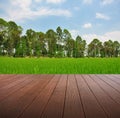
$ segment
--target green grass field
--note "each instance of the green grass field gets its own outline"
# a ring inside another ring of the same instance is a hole
[[[10,58],[0,57],[0,74],[120,74],[120,58],[82,58],[78,59],[70,58],[59,58],[61,59],[57,58]]]

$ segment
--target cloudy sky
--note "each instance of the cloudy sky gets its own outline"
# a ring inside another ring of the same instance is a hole
[[[12,20],[16,22],[17,24],[22,26],[25,33],[25,30],[31,28],[37,31],[41,31],[46,32],[47,30],[52,28],[52,29],[56,30],[57,26],[61,26],[62,29],[66,28],[73,34],[71,35],[75,38],[78,34],[83,37],[82,38],[86,39],[88,43],[94,38],[97,38],[103,41],[111,39],[120,41],[120,0],[0,0],[0,17],[1,17],[8,21],[8,20]]]

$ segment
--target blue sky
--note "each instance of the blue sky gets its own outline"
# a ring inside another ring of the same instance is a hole
[[[1,17],[7,20],[7,21],[12,20],[23,27],[25,33],[25,30],[31,28],[37,31],[41,31],[45,32],[49,29],[54,29],[55,31],[58,26],[59,26],[63,29],[65,28],[69,30],[74,38],[78,35],[82,36],[82,38],[86,39],[89,43],[93,38],[97,38],[103,41],[111,39],[120,41],[120,0],[0,0],[0,17]]]

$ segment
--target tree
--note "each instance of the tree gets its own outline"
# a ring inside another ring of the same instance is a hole
[[[36,32],[34,30],[30,29],[29,28],[26,32],[28,45],[28,54],[30,57],[34,55],[35,53],[35,45],[37,38]]]
[[[57,49],[56,42],[57,44],[57,37],[56,32],[55,32],[51,29],[47,31],[46,34],[47,45],[48,55],[50,57],[52,57],[56,55]]]
[[[57,33],[57,57],[63,57],[64,56],[63,51],[63,46],[64,48],[63,43],[63,32],[61,28],[62,27],[57,27],[56,31]]]
[[[6,34],[8,26],[8,24],[4,19],[0,18],[0,54],[3,55],[5,50],[4,43],[5,45],[6,39]]]
[[[88,46],[88,56],[95,57],[100,57],[101,56],[100,52],[102,48],[102,42],[101,42],[97,39],[93,39],[93,40]]]
[[[114,55],[114,51],[113,44],[112,40],[107,40],[109,41],[105,41],[103,45],[104,49],[104,53],[105,57],[112,57]]]
[[[20,37],[22,32],[22,28],[20,26],[16,26],[18,25],[14,22],[13,21],[9,21],[8,24],[8,31],[7,44],[7,51],[9,56],[13,56],[15,54],[15,50],[17,45],[18,42],[19,44]]]
[[[43,32],[39,32],[39,37],[38,41],[40,42],[40,46],[41,56],[46,56],[47,54],[47,43],[46,45],[47,42],[45,38],[45,34]]]
[[[13,56],[18,57],[33,56],[38,57],[42,56],[55,57],[73,57],[78,58],[86,56],[85,52],[86,53],[87,51],[88,56],[93,57],[116,57],[120,56],[120,43],[117,41],[115,41],[109,40],[102,43],[101,41],[97,39],[93,39],[89,45],[87,45],[88,47],[86,48],[86,41],[84,40],[79,36],[76,37],[76,39],[73,39],[70,32],[66,29],[62,30],[60,26],[58,28],[57,26],[56,33],[54,30],[50,29],[45,33],[41,32],[37,32],[31,29],[29,29],[27,30],[25,35],[22,35],[22,27],[17,25],[14,21],[10,21],[8,22],[1,18],[0,19],[0,55],[5,55],[13,57]]]
[[[27,37],[26,36],[22,36],[20,39],[20,40],[16,47],[15,57],[23,57],[27,56]]]
[[[69,31],[66,29],[64,29],[63,32],[63,36],[64,42],[63,40],[64,44],[64,50],[65,56],[71,57],[72,56],[73,44],[74,46],[73,41],[73,40],[71,35]]]
[[[73,57],[75,45],[75,41],[72,39],[68,39],[66,40],[66,44],[65,48],[67,51],[67,57]]]
[[[83,39],[79,36],[77,36],[75,42],[75,47],[74,51],[75,49],[74,53],[74,57],[79,58],[80,57],[84,57],[84,54],[86,45],[86,41],[85,40],[81,40]]]
[[[113,46],[114,50],[113,48],[114,52],[114,57],[118,57],[119,56],[120,48],[120,43],[118,41],[114,41],[113,44]]]

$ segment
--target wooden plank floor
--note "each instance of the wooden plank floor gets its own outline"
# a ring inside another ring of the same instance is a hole
[[[0,75],[0,118],[120,118],[120,75]]]

